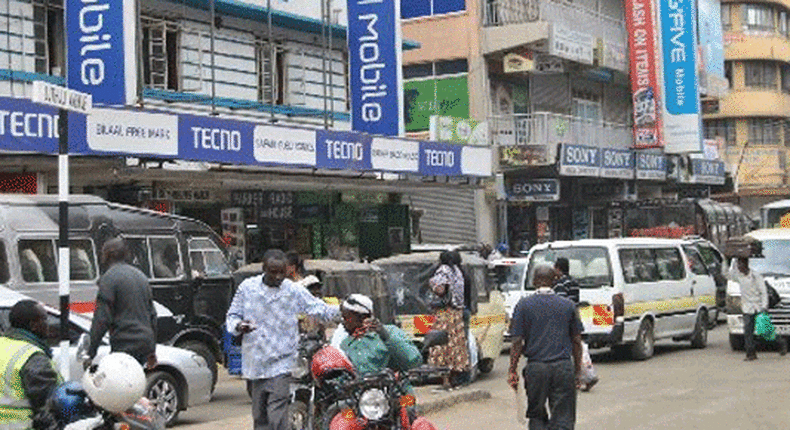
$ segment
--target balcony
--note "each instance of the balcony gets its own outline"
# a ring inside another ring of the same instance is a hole
[[[483,30],[486,35],[483,48],[485,54],[501,51],[549,38],[549,27],[546,23],[558,23],[572,29],[623,47],[627,45],[625,22],[573,4],[565,1],[545,0],[493,0],[484,5],[483,20]]]
[[[577,117],[546,112],[539,112],[531,114],[501,116],[488,118],[491,143],[500,147],[500,161],[503,166],[546,165],[554,164],[557,159],[558,145],[563,143],[605,148],[628,149],[633,146],[633,132],[630,126],[623,124],[595,121]]]

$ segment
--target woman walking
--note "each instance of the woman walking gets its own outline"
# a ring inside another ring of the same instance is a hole
[[[470,362],[464,325],[463,313],[464,305],[464,277],[459,265],[454,260],[452,253],[445,251],[440,254],[440,265],[429,282],[431,289],[441,299],[436,304],[434,314],[436,319],[432,329],[448,331],[448,344],[434,347],[430,350],[429,364],[441,367],[449,367],[451,371],[449,376],[445,377],[443,387],[449,389],[458,384],[460,377],[468,371]]]

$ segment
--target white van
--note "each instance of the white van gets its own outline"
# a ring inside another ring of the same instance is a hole
[[[557,258],[564,257],[569,260],[570,275],[579,282],[579,311],[584,327],[584,338],[591,348],[611,347],[617,350],[626,350],[636,359],[646,359],[653,356],[655,339],[690,340],[693,347],[704,348],[707,343],[708,321],[715,316],[715,282],[692,243],[681,239],[620,238],[553,242],[534,246],[529,252],[524,269],[522,296],[531,295],[535,268],[541,264],[553,265]],[[518,299],[513,297],[514,304]]]
[[[763,258],[749,258],[749,268],[762,275],[766,284],[774,288],[782,299],[779,305],[769,310],[772,322],[778,335],[786,336],[790,335],[790,264],[787,259],[790,254],[790,229],[784,228],[771,228],[752,231],[746,235],[762,242]],[[727,282],[726,307],[730,346],[734,350],[742,350],[744,346],[740,285],[732,281]]]

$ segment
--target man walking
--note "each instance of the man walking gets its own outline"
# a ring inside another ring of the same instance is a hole
[[[339,312],[337,306],[330,306],[312,295],[303,287],[296,285],[286,277],[286,254],[279,250],[269,250],[263,255],[264,274],[246,279],[238,288],[227,314],[226,327],[234,335],[244,335],[242,339],[242,375],[246,379],[252,398],[252,412],[255,430],[290,430],[288,415],[289,373],[297,358],[298,337],[298,314],[314,315],[324,322],[338,318]]]
[[[540,265],[535,269],[534,280],[535,294],[521,299],[514,310],[509,333],[513,335],[508,383],[516,390],[519,382],[518,365],[521,354],[527,357],[527,364],[523,371],[524,381],[528,399],[527,416],[530,430],[556,429],[571,430],[575,427],[576,407],[576,387],[581,375],[581,359],[582,351],[581,334],[583,327],[573,302],[554,293],[552,287],[556,272],[550,265]]]
[[[51,393],[62,381],[52,361],[52,352],[47,345],[47,313],[41,304],[32,300],[21,300],[13,305],[9,313],[10,328],[0,339],[0,369],[4,369],[2,387],[4,395],[0,397],[0,429],[12,430],[43,429],[55,424],[53,415],[44,407]]]
[[[99,288],[96,300],[96,308],[93,318],[90,333],[90,346],[88,352],[89,357],[93,359],[105,333],[109,330],[111,351],[127,353],[138,361],[142,366],[154,367],[156,363],[156,313],[154,308],[151,288],[147,276],[141,271],[127,262],[129,258],[129,250],[123,238],[115,238],[106,242],[102,248],[102,261],[107,269],[99,280]]]
[[[577,281],[569,275],[569,260],[564,257],[558,257],[554,264],[554,268],[557,276],[553,286],[554,292],[562,296],[570,299],[576,303],[578,303],[579,299],[578,295],[579,291],[579,285]]]

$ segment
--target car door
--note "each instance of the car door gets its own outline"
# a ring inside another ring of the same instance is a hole
[[[711,309],[715,308],[715,303],[716,283],[713,277],[708,271],[708,269],[704,262],[702,257],[696,247],[692,245],[684,245],[683,249],[688,261],[689,272],[692,278],[692,282],[690,294],[694,310],[702,304],[706,305]],[[710,319],[716,315],[709,315]],[[694,320],[690,323],[694,325]],[[693,315],[694,319],[697,316]]]

